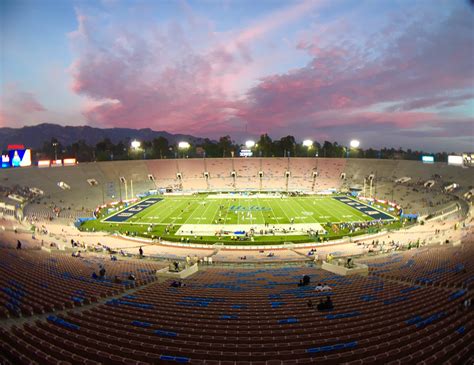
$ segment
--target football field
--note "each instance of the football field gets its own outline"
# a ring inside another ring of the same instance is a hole
[[[222,194],[176,195],[170,196],[164,195],[150,196],[128,206],[108,207],[102,210],[96,219],[84,222],[80,228],[84,230],[99,230],[119,233],[127,235],[137,235],[155,239],[159,237],[173,241],[190,241],[206,243],[226,242],[246,240],[259,243],[284,242],[305,242],[314,240],[333,239],[350,234],[359,234],[372,231],[381,225],[392,226],[399,224],[397,218],[386,211],[384,207],[370,205],[348,196],[292,196],[273,194],[226,193]],[[352,231],[350,226],[339,223],[364,222],[377,221],[375,226],[367,226]]]
[[[256,198],[251,196],[220,197],[213,195],[199,195],[197,196],[176,196],[160,198],[150,198],[151,203],[146,199],[139,203],[115,213],[103,219],[104,222],[109,222],[133,224],[176,225],[190,224],[249,225],[265,225],[296,224],[356,222],[369,221],[375,219],[389,219],[394,218],[385,213],[347,197],[260,197]]]

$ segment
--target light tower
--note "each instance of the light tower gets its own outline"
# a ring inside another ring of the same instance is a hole
[[[360,141],[358,140],[354,140],[356,139],[350,141],[350,147],[353,148],[358,148],[360,145]]]
[[[255,141],[251,140],[247,140],[245,143],[246,148],[251,149],[255,146]]]
[[[302,145],[307,148],[307,155],[308,157],[310,153],[311,152],[309,151],[313,149],[313,141],[309,139],[307,139],[302,142]]]
[[[137,140],[133,140],[131,143],[131,147],[133,150],[137,150],[140,149],[141,145],[141,142]]]
[[[360,141],[355,139],[354,139],[350,141],[350,147],[351,148],[349,149],[346,149],[346,158],[350,158],[349,157],[350,149],[358,149],[360,145]]]
[[[182,141],[178,143],[178,149],[180,149],[183,153],[183,157],[184,159],[184,155],[189,148],[190,148],[190,144],[189,143],[185,141]]]

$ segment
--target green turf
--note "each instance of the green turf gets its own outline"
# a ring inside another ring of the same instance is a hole
[[[371,221],[373,218],[329,196],[316,196],[269,198],[243,198],[238,196],[234,198],[213,199],[204,194],[193,196],[170,196],[137,214],[124,222],[104,222],[106,218],[115,215],[118,211],[100,216],[98,220],[84,223],[81,228],[87,230],[93,229],[109,231],[128,232],[146,236],[160,236],[167,239],[176,240],[181,240],[175,233],[184,224],[211,224],[228,225],[250,224],[254,225],[267,223],[270,225],[296,223],[319,223],[328,230],[327,238],[332,239],[349,234],[346,230],[331,231],[330,223]],[[314,239],[306,235],[286,237],[286,236],[258,236],[254,238],[256,243],[271,243],[288,241],[297,242],[304,242]],[[198,242],[228,242],[229,238],[218,239],[212,236],[199,237]],[[174,226],[169,232],[165,232],[165,228],[170,225]],[[148,227],[153,223],[153,228],[150,233]],[[390,224],[393,228],[398,222]],[[357,234],[367,233],[359,231]]]
[[[247,198],[223,199],[207,199],[201,195],[196,197],[177,197],[167,198],[129,219],[126,223],[183,224],[213,224],[221,217],[221,223],[228,224],[288,224],[293,218],[295,223],[312,223],[370,221],[371,217],[329,197],[292,197],[264,199],[260,198],[251,199]],[[251,211],[251,216],[247,213],[252,207],[262,207],[265,211]],[[243,211],[237,213],[230,208],[233,207],[242,207]]]

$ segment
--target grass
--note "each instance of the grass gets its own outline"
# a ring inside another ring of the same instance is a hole
[[[333,229],[333,223],[370,221],[374,218],[328,196],[311,196],[272,198],[258,198],[244,197],[237,195],[231,198],[213,198],[208,195],[197,195],[195,196],[175,196],[165,197],[160,201],[129,218],[123,222],[108,222],[104,220],[121,212],[119,211],[103,210],[97,220],[84,222],[80,229],[87,230],[98,230],[124,233],[149,237],[155,236],[174,241],[181,241],[181,236],[175,234],[182,225],[216,224],[221,225],[261,225],[266,224],[270,226],[289,223],[321,224],[328,232],[324,239],[334,239],[349,235],[348,229]],[[320,237],[310,237],[306,235],[284,235],[280,233],[275,235],[255,236],[253,242],[247,241],[238,241],[238,244],[254,244],[292,242],[305,242],[323,239]],[[194,242],[211,243],[222,242],[235,244],[235,239],[228,237],[217,237],[210,235],[189,238]],[[385,228],[399,228],[400,223],[396,220],[392,222],[384,222]],[[368,233],[364,229],[353,234],[359,234]],[[376,230],[380,228],[376,226],[371,229]]]

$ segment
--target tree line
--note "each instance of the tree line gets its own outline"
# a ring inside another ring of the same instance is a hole
[[[108,137],[94,145],[90,145],[83,139],[64,147],[55,137],[44,143],[41,149],[37,152],[37,159],[76,158],[78,162],[106,161],[119,160],[146,159],[191,158],[216,157],[239,157],[241,150],[248,148],[244,145],[238,144],[228,135],[221,137],[217,140],[204,139],[201,143],[190,144],[188,149],[180,149],[176,143],[170,143],[165,137],[160,137],[147,141],[141,141],[141,146],[137,148],[131,148],[131,139],[127,139],[114,144]],[[419,151],[390,148],[376,149],[350,148],[337,142],[325,141],[321,143],[315,141],[311,147],[307,147],[290,135],[277,140],[274,140],[264,133],[251,149],[254,157],[323,157],[387,159],[421,160],[421,156],[428,153]],[[432,154],[436,162],[447,162],[447,152]]]

